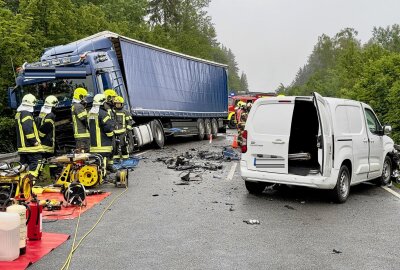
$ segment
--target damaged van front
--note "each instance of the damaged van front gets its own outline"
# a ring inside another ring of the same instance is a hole
[[[393,150],[393,141],[384,134],[377,118],[371,119],[372,109],[360,102],[340,99],[325,98],[315,92],[312,97],[280,97],[257,100],[250,113],[246,124],[245,131],[246,138],[241,161],[241,174],[250,193],[260,193],[270,183],[288,184],[323,189],[331,189],[336,201],[343,202],[347,199],[351,185],[364,181],[382,177],[385,167],[389,161],[385,157],[391,161],[390,154]]]

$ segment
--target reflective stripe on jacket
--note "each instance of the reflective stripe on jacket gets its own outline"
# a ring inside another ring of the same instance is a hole
[[[87,123],[87,112],[85,108],[82,104],[78,103],[74,103],[71,107],[72,119],[73,122],[74,138],[89,138],[90,136],[89,132],[87,128],[88,124]]]
[[[96,108],[92,108],[88,115],[89,128],[90,136],[90,152],[95,153],[112,153],[113,137],[114,133],[113,130],[114,126],[114,122],[108,114],[107,111],[101,108],[97,108],[98,112],[97,113]]]
[[[39,134],[40,139],[42,144],[43,152],[50,153],[54,153],[55,147],[55,116],[52,112],[48,114],[44,113],[40,113],[38,120]]]
[[[39,144],[41,143],[38,132],[35,122],[31,113],[27,111],[21,111],[16,113],[15,117],[15,121],[17,142],[18,153],[35,153],[43,151],[41,145],[34,146],[37,142]]]

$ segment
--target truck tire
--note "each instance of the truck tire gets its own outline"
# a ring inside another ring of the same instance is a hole
[[[346,165],[342,165],[339,172],[336,186],[335,187],[332,191],[332,199],[337,203],[344,203],[347,199],[349,195],[350,189],[350,182],[351,178],[350,175],[349,170]]]
[[[384,186],[389,184],[391,180],[392,170],[392,162],[389,156],[386,156],[384,160],[383,168],[381,177],[375,180],[375,183],[379,186]]]
[[[267,185],[267,183],[259,182],[257,182],[245,181],[245,184],[246,188],[250,194],[261,194],[263,192]]]
[[[215,139],[217,137],[218,131],[219,130],[218,127],[218,123],[217,119],[213,118],[211,121],[211,129],[212,135]]]
[[[164,132],[163,128],[161,124],[158,120],[153,120],[151,123],[151,127],[153,135],[154,140],[153,143],[154,147],[160,149],[164,147],[165,139]]]
[[[208,139],[208,137],[211,133],[212,135],[211,123],[210,119],[206,119],[204,120],[205,132],[205,138],[203,139]]]
[[[205,135],[205,127],[203,119],[199,119],[197,120],[197,124],[198,132],[199,132],[197,136],[198,140],[203,140]]]

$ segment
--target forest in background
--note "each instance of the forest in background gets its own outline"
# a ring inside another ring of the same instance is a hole
[[[0,127],[0,152],[13,152],[13,139],[10,135],[14,133],[13,122],[13,113],[7,106],[7,88],[15,84],[15,68],[26,62],[33,62],[38,60],[45,48],[68,43],[85,37],[101,31],[108,30],[135,39],[182,53],[228,65],[228,80],[229,90],[235,92],[248,90],[247,78],[245,73],[239,74],[239,69],[233,51],[218,42],[212,21],[206,10],[211,0],[61,0],[0,0]]]
[[[372,36],[369,41],[364,44],[357,38],[358,32],[354,29],[348,28],[344,29],[332,37],[324,34],[319,37],[317,42],[305,65],[299,69],[295,78],[289,86],[280,85],[278,92],[287,95],[309,95],[315,91],[324,96],[353,99],[369,104],[377,114],[382,124],[392,125],[393,131],[391,135],[395,142],[400,143],[400,38],[400,26],[396,24],[388,27],[375,27],[372,31]]]

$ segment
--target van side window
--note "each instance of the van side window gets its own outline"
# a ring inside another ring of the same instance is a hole
[[[373,112],[371,110],[367,109],[365,109],[366,116],[367,122],[368,127],[371,133],[376,134],[378,134],[378,130],[379,131],[382,129],[380,124],[378,120],[375,116]]]

